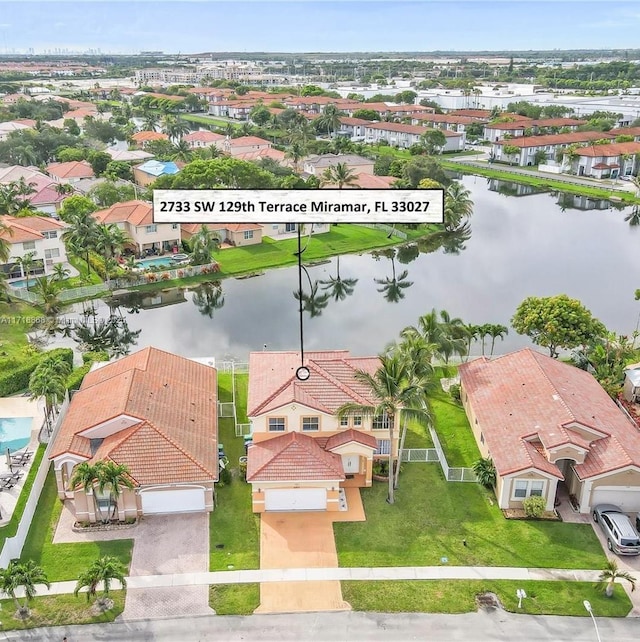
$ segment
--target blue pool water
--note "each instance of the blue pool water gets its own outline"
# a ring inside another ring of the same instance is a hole
[[[6,453],[7,447],[12,452],[20,449],[26,446],[30,441],[31,437],[32,417],[16,417],[14,418],[0,418],[0,453]]]
[[[23,288],[28,286],[32,286],[36,283],[36,279],[30,279],[29,278],[28,283],[26,279],[18,279],[20,280],[12,281],[9,284],[10,286],[16,288]]]
[[[158,257],[156,258],[142,259],[136,262],[136,266],[141,268],[158,267],[168,267],[176,264],[171,257]]]

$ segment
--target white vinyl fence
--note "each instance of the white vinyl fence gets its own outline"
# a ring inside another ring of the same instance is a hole
[[[0,568],[6,568],[11,560],[20,557],[23,548],[34,516],[38,501],[46,479],[51,463],[49,459],[49,455],[56,436],[66,413],[69,403],[69,397],[67,393],[58,415],[52,433],[37,472],[15,535],[6,539],[0,555]]]
[[[441,466],[446,480],[449,481],[476,482],[477,478],[472,468],[454,467],[449,467],[446,457],[441,445],[437,434],[433,428],[429,426],[429,431]]]

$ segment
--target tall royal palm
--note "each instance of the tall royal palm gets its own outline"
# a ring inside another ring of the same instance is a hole
[[[318,128],[324,129],[330,138],[340,126],[340,118],[342,114],[334,104],[327,104],[324,108],[320,116],[316,120]]]
[[[362,370],[356,371],[355,378],[368,388],[374,401],[371,405],[350,403],[342,405],[337,411],[338,417],[353,416],[368,417],[388,428],[389,442],[389,472],[388,503],[394,504],[394,463],[397,453],[394,447],[396,421],[400,423],[403,419],[414,421],[424,425],[429,423],[430,415],[424,391],[425,387],[422,381],[414,377],[404,358],[398,353],[380,356],[380,367],[372,374]]]
[[[63,400],[67,389],[66,383],[71,370],[69,362],[61,358],[50,359],[42,360],[30,376],[29,383],[29,389],[32,399],[44,398],[45,402],[45,419],[50,432],[53,420],[58,407]]]
[[[68,221],[69,226],[62,236],[64,242],[69,253],[85,260],[87,265],[87,274],[90,275],[91,269],[89,260],[90,252],[95,250],[99,235],[98,224],[90,213],[83,211],[72,214]]]

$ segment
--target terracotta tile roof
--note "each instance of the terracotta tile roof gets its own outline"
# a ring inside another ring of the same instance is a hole
[[[226,142],[232,147],[249,146],[266,146],[271,147],[271,142],[267,140],[258,137],[252,136],[243,136],[236,138],[228,138]]]
[[[351,442],[355,442],[371,448],[374,450],[377,449],[377,439],[371,434],[366,433],[353,429],[349,429],[339,433],[338,433],[330,437],[323,446],[323,449],[330,450]]]
[[[417,114],[412,117],[416,120],[432,123],[458,124],[467,125],[478,123],[485,123],[487,119],[480,119],[462,115],[451,114],[437,114],[434,113],[430,114]]]
[[[497,145],[509,145],[523,148],[528,147],[554,145],[566,145],[574,143],[590,142],[595,140],[604,139],[614,139],[610,132],[600,132],[588,131],[586,132],[571,132],[564,134],[556,134],[521,137],[505,140],[501,140],[493,143]]]
[[[349,126],[360,126],[370,124],[368,123],[372,122],[364,119],[349,117],[340,117],[340,123]]]
[[[208,131],[199,131],[193,132],[183,137],[184,140],[188,142],[204,142],[206,143],[219,141],[225,139],[224,135]]]
[[[122,416],[121,423],[123,429],[105,438],[94,457],[108,457],[130,466],[132,476],[141,484],[217,479],[218,469],[217,440],[217,378],[215,369],[152,347],[145,349],[90,372],[85,378],[80,389],[73,397],[52,449],[50,459],[68,452],[91,458],[90,432],[86,437],[82,434],[94,427]]]
[[[591,374],[531,350],[525,349],[490,360],[480,359],[461,365],[459,369],[462,384],[481,427],[485,441],[498,471],[502,475],[527,469],[533,465],[562,478],[560,471],[554,467],[555,471],[537,457],[529,442],[539,441],[548,449],[569,443],[585,449],[588,440],[571,426],[577,424],[594,437],[584,463],[574,466],[581,479],[612,471],[633,463],[640,467],[640,433],[627,419]]]
[[[637,137],[640,136],[640,127],[628,127],[624,128],[619,128],[613,129],[607,132],[617,137],[618,136],[624,135]]]
[[[36,241],[44,239],[42,232],[45,231],[58,230],[66,228],[65,224],[49,217],[41,216],[37,216],[17,218],[6,215],[2,217],[2,221],[7,226],[8,230],[0,233],[0,238],[8,240],[11,244],[28,241]]]
[[[46,171],[51,175],[60,178],[89,178],[94,177],[94,173],[90,164],[86,161],[70,161],[72,162],[52,163],[46,167]]]
[[[374,402],[368,387],[356,380],[355,375],[356,369],[372,373],[379,367],[379,359],[375,357],[357,358],[351,357],[348,351],[329,351],[305,353],[305,363],[311,371],[311,376],[306,382],[299,381],[295,376],[295,371],[300,365],[300,352],[272,352],[265,351],[251,353],[249,359],[248,417],[256,416],[270,411],[292,402],[297,402],[331,415],[344,403],[370,404]]]
[[[286,158],[285,152],[271,148],[262,149],[238,154],[234,154],[232,149],[232,156],[237,159],[248,161],[258,161],[263,158],[269,158],[279,163],[283,163]]]
[[[468,116],[473,118],[486,119],[492,116],[492,110],[476,109],[458,109],[447,112],[448,114],[455,115]]]
[[[93,214],[97,221],[104,224],[122,222],[126,221],[135,226],[148,225],[153,224],[152,209],[152,205],[142,201],[135,200],[115,204],[107,209],[98,211]]]
[[[209,223],[204,226],[211,231],[216,231],[227,230],[230,232],[257,231],[262,229],[262,225],[255,223]],[[181,224],[182,231],[188,238],[200,230],[203,224]]]
[[[420,126],[395,123],[379,122],[381,123],[371,123],[365,127],[368,129],[374,129],[378,130],[421,135],[429,131],[430,128]],[[459,137],[463,135],[457,132],[453,132],[448,130],[440,130],[445,137]]]
[[[168,135],[160,132],[150,131],[139,131],[132,135],[131,138],[134,141],[138,143],[145,142],[160,140],[167,140],[169,139]]]
[[[578,156],[594,157],[616,157],[625,154],[635,154],[640,153],[640,142],[628,142],[624,143],[615,143],[599,145],[594,145],[574,150]]]
[[[485,131],[490,130],[506,131],[523,130],[531,126],[531,122],[514,121],[516,122],[501,122],[490,124],[485,124]]]
[[[342,461],[340,456],[323,449],[314,438],[299,432],[291,432],[259,442],[248,447],[247,482],[276,481],[304,481],[327,480],[344,481],[345,477]]]

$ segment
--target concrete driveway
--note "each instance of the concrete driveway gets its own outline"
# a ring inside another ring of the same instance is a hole
[[[209,568],[209,513],[194,513],[188,514],[144,517],[136,528],[135,539],[129,576],[139,576],[165,574],[207,572]],[[178,587],[129,589],[127,592],[124,611],[121,617],[126,620],[178,616],[211,614],[213,610],[208,606],[209,586],[184,586]]]
[[[338,564],[331,514],[323,512],[306,512],[302,513],[262,513],[261,518],[261,568],[336,568]],[[261,603],[255,613],[280,613],[314,611],[349,610],[350,606],[342,598],[340,581],[328,580],[322,581],[286,582],[262,583],[260,591]]]
[[[620,569],[627,571],[636,579],[638,584],[640,584],[640,556],[619,556],[608,550],[606,538],[600,526],[591,519],[590,520],[595,533],[603,548],[604,552],[608,559],[612,559],[616,561]],[[629,615],[633,617],[640,617],[640,591],[638,590],[631,592],[629,582],[621,583],[633,604],[632,612]],[[631,521],[635,524],[635,514],[630,514]]]

